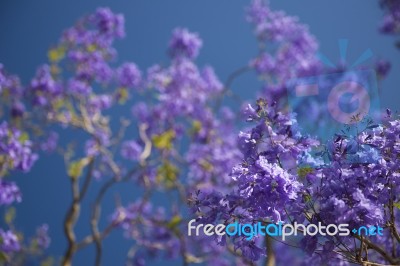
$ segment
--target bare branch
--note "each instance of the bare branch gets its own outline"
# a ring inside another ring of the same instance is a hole
[[[265,242],[267,257],[266,256],[265,266],[275,266],[276,264],[276,260],[275,253],[273,249],[273,245],[272,241],[273,239],[269,236],[267,235],[265,238]]]
[[[148,125],[146,124],[141,124],[139,127],[139,133],[140,137],[144,143],[145,145],[144,149],[140,156],[139,161],[141,165],[143,165],[145,164],[145,160],[151,155],[152,143],[148,136],[147,137],[146,130],[148,129]]]
[[[395,258],[394,258],[387,253],[384,249],[377,245],[371,242],[371,241],[366,238],[364,238],[363,241],[365,245],[369,248],[374,250],[380,254],[386,261],[392,264],[397,265],[400,263],[400,260]],[[354,235],[354,237],[361,241],[361,240],[360,236]]]
[[[137,170],[136,166],[126,174],[124,178],[120,179],[116,176],[105,183],[101,188],[96,198],[92,211],[92,215],[90,225],[91,223],[92,237],[86,241],[92,241],[95,243],[96,249],[95,265],[100,265],[102,254],[102,239],[110,233],[112,229],[112,225],[108,230],[105,230],[102,235],[99,230],[98,225],[101,214],[101,203],[103,198],[106,193],[111,187],[117,183],[122,182],[128,181]]]

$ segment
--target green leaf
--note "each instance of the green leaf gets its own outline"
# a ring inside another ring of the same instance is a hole
[[[123,104],[128,100],[129,96],[129,92],[127,88],[122,87],[118,89],[118,103],[122,105]]]
[[[68,170],[68,175],[72,178],[79,178],[82,174],[84,168],[89,162],[89,158],[84,158],[77,161],[70,163]]]
[[[157,173],[156,181],[163,184],[167,187],[172,187],[177,178],[179,171],[177,167],[171,163],[167,161],[166,161],[158,168]]]
[[[182,221],[182,217],[178,215],[173,216],[172,218],[167,225],[167,226],[169,229],[173,229],[177,227]]]
[[[53,101],[53,108],[56,110],[58,110],[62,108],[63,106],[64,108],[64,104],[65,100],[61,98],[60,98],[55,101]]]
[[[28,140],[29,140],[29,134],[25,132],[24,131],[21,135],[20,134],[19,141],[23,143]]]
[[[61,46],[49,50],[48,53],[48,57],[50,62],[54,62],[54,63],[59,61],[63,59],[65,55],[65,48]]]
[[[190,129],[190,133],[195,134],[196,134],[202,129],[202,125],[201,121],[197,120],[194,120],[192,123],[192,128]]]
[[[308,166],[303,166],[305,167],[300,167],[297,171],[298,176],[302,179],[303,179],[309,174],[313,172],[315,170],[312,167]]]
[[[88,52],[93,52],[97,50],[97,45],[93,44],[90,44],[89,46],[88,44],[86,48]]]
[[[9,207],[11,208],[8,208],[5,214],[4,219],[6,224],[12,224],[12,223],[14,220],[16,216],[16,209],[13,207]]]
[[[0,252],[0,262],[5,262],[9,261],[9,259],[6,253],[2,252]]]
[[[394,207],[398,208],[399,210],[400,208],[400,202],[395,202],[397,203],[393,203]]]
[[[199,165],[201,165],[204,170],[208,172],[211,172],[214,168],[212,164],[208,161],[204,159],[199,159]]]
[[[163,133],[162,134],[153,136],[152,139],[154,146],[159,149],[166,149],[168,150],[172,148],[172,142],[176,135],[174,130],[170,129],[171,130],[166,131]]]
[[[303,194],[303,200],[305,203],[309,203],[312,199],[311,195],[307,193]]]

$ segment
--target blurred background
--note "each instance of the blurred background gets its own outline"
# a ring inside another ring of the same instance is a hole
[[[235,70],[247,64],[257,53],[257,45],[250,26],[245,20],[244,9],[250,2],[243,0],[204,0],[200,1],[188,0],[133,0],[129,1],[115,0],[82,1],[74,0],[54,1],[50,0],[32,1],[6,0],[0,2],[0,60],[10,72],[18,74],[26,84],[35,73],[36,67],[46,61],[47,51],[58,39],[63,30],[72,25],[80,16],[93,12],[98,6],[108,6],[115,12],[125,14],[127,38],[116,42],[120,62],[134,61],[143,70],[154,64],[168,61],[166,49],[171,32],[176,26],[182,26],[200,34],[204,44],[197,62],[201,66],[209,64],[214,67],[222,82]],[[376,59],[380,58],[390,60],[392,69],[387,78],[380,83],[382,108],[400,109],[396,104],[400,93],[397,87],[400,82],[400,64],[397,60],[399,52],[396,48],[392,37],[381,35],[377,30],[383,14],[377,0],[337,0],[333,1],[309,0],[296,1],[290,0],[271,0],[272,9],[282,9],[289,14],[298,16],[301,22],[309,25],[311,33],[315,35],[320,44],[320,51],[334,62],[338,62],[339,58],[338,39],[345,38],[349,40],[348,61],[351,65],[367,48],[371,49]],[[64,173],[64,165],[61,157],[45,155],[36,163],[30,175],[17,174],[16,180],[23,193],[23,202],[17,205],[17,223],[18,229],[32,236],[38,224],[49,223],[52,242],[48,252],[58,258],[63,254],[66,244],[62,229],[62,223],[70,197],[69,182]],[[104,241],[104,265],[122,265],[132,240],[125,239],[119,230]],[[241,76],[234,84],[232,89],[244,99],[253,99],[259,89],[256,76],[251,73]],[[78,265],[91,265],[93,261],[94,248],[90,247],[78,253],[74,261]],[[90,208],[90,202],[83,209],[81,222],[77,224],[77,235],[82,236],[89,232],[89,213],[84,211]],[[115,193],[111,192],[106,197],[103,212],[103,224],[113,210]],[[122,191],[122,201],[133,201],[135,197],[133,184],[117,187],[118,191]],[[129,109],[121,111],[121,115],[129,116]],[[168,265],[163,262],[155,261],[153,265]],[[95,187],[88,196],[94,195]]]

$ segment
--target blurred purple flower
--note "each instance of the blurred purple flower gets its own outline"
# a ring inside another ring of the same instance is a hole
[[[21,202],[22,199],[22,195],[17,185],[13,182],[6,181],[2,180],[0,180],[0,205],[9,205],[15,202]]]
[[[174,58],[182,56],[190,59],[194,59],[198,56],[200,48],[202,47],[202,41],[199,37],[197,33],[193,33],[184,28],[176,28],[173,32],[171,42],[170,40],[169,47],[170,53]]]
[[[51,240],[48,234],[49,227],[47,224],[43,224],[43,225],[37,228],[36,233],[36,239],[39,246],[40,247],[43,249],[47,249],[49,246],[51,242]]]
[[[10,253],[15,252],[20,250],[21,248],[19,241],[17,237],[12,231],[8,230],[9,231],[5,231],[2,229],[0,229],[0,240],[1,238],[0,245],[0,250],[6,253]]]
[[[141,73],[136,64],[132,63],[126,63],[117,69],[117,76],[118,82],[121,87],[124,87],[131,88],[139,86],[141,81]]]
[[[131,140],[133,141],[126,141],[122,144],[121,153],[122,157],[123,157],[126,159],[134,161],[138,160],[140,155],[142,151],[142,147],[135,141]]]
[[[59,136],[56,132],[52,131],[48,134],[48,135],[47,139],[42,142],[41,145],[41,149],[46,152],[54,152],[57,147]]]

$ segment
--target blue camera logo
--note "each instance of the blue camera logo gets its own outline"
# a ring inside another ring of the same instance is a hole
[[[318,138],[326,147],[328,160],[331,161],[332,152],[341,152],[336,149],[342,149],[343,154],[340,154],[348,161],[352,163],[361,163],[378,159],[375,151],[369,146],[360,144],[358,136],[361,132],[373,128],[373,125],[380,122],[380,106],[376,74],[374,70],[370,69],[356,69],[356,66],[373,55],[368,49],[350,69],[340,72],[311,77],[307,77],[290,80],[287,85],[289,106],[292,112],[296,113],[299,126],[302,132]],[[347,47],[347,41],[341,41],[341,51],[343,62]],[[328,59],[322,57],[322,61],[327,65],[334,66]]]

